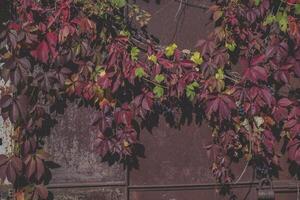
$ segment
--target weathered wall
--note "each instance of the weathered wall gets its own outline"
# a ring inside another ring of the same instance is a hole
[[[53,178],[49,187],[57,200],[75,200],[79,199],[98,200],[188,200],[211,199],[224,199],[218,193],[218,189],[209,169],[210,164],[203,146],[210,141],[211,134],[208,127],[204,124],[200,127],[194,123],[184,126],[179,130],[172,129],[161,119],[159,125],[150,133],[144,129],[141,134],[141,139],[146,149],[146,159],[140,159],[140,169],[132,171],[128,176],[121,166],[115,165],[110,167],[105,163],[101,163],[100,159],[92,152],[91,144],[95,136],[95,131],[90,125],[94,110],[87,108],[78,108],[70,103],[64,115],[58,119],[58,123],[53,130],[48,145],[49,151],[53,155],[53,159],[62,166],[54,171]],[[163,45],[174,41],[182,48],[193,48],[198,39],[206,37],[212,29],[206,8],[209,4],[209,0],[191,0],[187,1],[190,5],[180,5],[180,1],[164,0],[147,2],[138,0],[137,3],[152,14],[152,19],[148,27],[149,31],[160,38]],[[297,193],[297,184],[291,180],[289,173],[285,170],[279,174],[279,179],[273,184],[276,191],[276,199],[296,199]],[[233,186],[233,190],[237,195],[238,199],[256,199],[256,191],[257,183],[253,178],[253,170],[249,167],[239,183]],[[244,168],[246,162],[241,162],[234,167],[235,174],[239,175]],[[281,158],[287,170],[286,158]]]

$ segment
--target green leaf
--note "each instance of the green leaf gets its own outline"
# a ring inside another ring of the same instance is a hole
[[[126,4],[127,3],[126,0],[111,0],[112,3],[115,7],[120,8],[124,7]]]
[[[141,67],[139,67],[135,69],[135,76],[139,78],[142,78],[145,74],[145,72],[143,68]]]
[[[198,82],[194,81],[191,85],[194,87],[192,88],[198,88],[200,86]]]
[[[153,90],[153,92],[157,98],[158,98],[162,97],[164,93],[164,89],[160,86],[155,86]]]
[[[195,98],[196,94],[194,90],[187,89],[186,91],[186,95],[192,102],[194,98]]]
[[[194,52],[192,56],[191,57],[191,62],[192,60],[195,64],[200,65],[203,63],[203,59],[201,54],[198,52]]]
[[[104,70],[104,68],[102,66],[98,65],[97,65],[95,69],[95,71],[97,74],[102,73],[100,72]]]
[[[177,47],[178,46],[174,43],[166,47],[165,52],[166,56],[169,57],[173,56],[175,51]]]
[[[194,81],[194,82],[186,86],[186,96],[192,101],[196,95],[195,90],[197,88],[199,88],[199,84],[198,83]]]
[[[220,10],[218,10],[214,12],[212,18],[213,16],[213,21],[216,22],[217,21],[223,16],[224,12]]]
[[[123,31],[120,31],[120,35],[123,36],[130,36],[130,32],[125,30],[121,30]]]
[[[131,54],[130,52],[131,56],[131,58],[134,62],[135,61],[139,58],[138,57],[140,50],[136,47],[132,47],[131,50]]]
[[[162,83],[160,82],[164,81],[165,77],[163,76],[165,75],[159,74],[155,76],[155,81],[158,83]]]
[[[286,32],[288,27],[288,17],[286,12],[278,12],[276,16],[276,19],[279,25],[280,30],[284,32]]]
[[[218,80],[224,80],[224,72],[222,68],[219,68],[217,71],[216,75],[215,73],[215,78]]]
[[[148,60],[152,61],[153,63],[157,64],[157,57],[154,55],[150,55],[152,56],[148,56]]]
[[[271,24],[276,20],[276,17],[274,15],[270,14],[266,17],[266,18],[263,23],[264,26]]]
[[[231,43],[227,43],[226,41],[225,46],[229,51],[234,52],[236,48],[236,46],[237,46],[235,42],[234,41]]]
[[[254,2],[255,6],[259,6],[261,2],[261,0],[254,0]]]
[[[295,6],[295,14],[300,15],[300,3],[297,3]]]

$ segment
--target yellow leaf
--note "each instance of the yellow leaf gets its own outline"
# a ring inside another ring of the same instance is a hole
[[[11,52],[6,52],[3,56],[4,59],[8,59],[12,56]]]
[[[102,70],[99,75],[101,76],[99,77],[104,77],[106,74],[107,73],[103,70]]]
[[[224,72],[222,68],[219,68],[217,71],[216,75],[215,73],[215,78],[218,80],[224,80]]]
[[[169,57],[173,56],[175,51],[177,47],[178,46],[174,43],[166,47],[165,52],[166,56]]]
[[[19,191],[21,192],[16,192],[15,195],[15,199],[18,200],[25,200],[25,195],[23,191]]]
[[[67,86],[72,85],[73,81],[69,79],[68,78],[65,82],[65,86],[66,84]]]
[[[201,54],[198,52],[194,52],[192,56],[191,57],[191,62],[192,60],[195,64],[200,65],[203,63],[203,59]]]
[[[263,118],[259,116],[255,116],[254,119],[255,122],[257,127],[260,128],[263,123],[264,125],[264,118]]]
[[[246,160],[250,161],[252,158],[252,154],[246,154]]]
[[[148,56],[148,60],[152,61],[153,63],[157,64],[157,57],[154,55],[150,55],[152,56]]]
[[[123,143],[124,147],[126,147],[130,146],[130,145],[125,139]]]

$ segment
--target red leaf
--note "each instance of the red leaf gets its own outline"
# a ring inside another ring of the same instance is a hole
[[[34,158],[30,155],[30,157],[29,155],[27,159],[26,157],[26,177],[29,179],[33,176],[36,171],[36,162]]]
[[[202,55],[210,54],[214,52],[215,48],[215,46],[216,46],[214,41],[210,40],[200,40],[198,41],[196,46],[199,48]]]
[[[296,154],[297,156],[298,163],[300,163],[299,160],[300,162],[299,155],[299,149],[300,141],[296,139],[292,139],[294,140],[290,140],[287,146],[288,154],[288,156],[289,160],[294,161],[296,160]]]
[[[229,119],[231,116],[231,110],[235,108],[236,106],[234,102],[229,96],[225,95],[219,95],[217,96],[213,96],[209,97],[208,102],[206,108],[206,115],[208,116],[209,120],[213,114],[214,114],[219,117],[219,120]]]
[[[261,67],[257,66],[253,67],[249,67],[245,69],[247,70],[245,70],[243,78],[247,80],[249,80],[256,83],[259,79],[260,80],[266,81],[267,79],[267,73],[265,69]]]
[[[115,113],[114,118],[115,116],[116,123],[118,124],[122,123],[128,126],[131,125],[132,117],[133,119],[133,114],[128,105],[129,104],[124,104],[120,110],[116,112]]]
[[[23,163],[21,159],[19,157],[13,156],[11,159],[12,166],[13,166],[15,170],[18,175],[21,173],[23,167]]]
[[[10,161],[7,166],[6,173],[8,181],[13,184],[15,183],[17,175],[15,170],[12,164],[11,163]]]
[[[274,98],[271,93],[269,89],[264,88],[259,91],[261,91],[261,95],[262,97],[268,105],[270,107],[272,107],[272,105],[274,102]]]
[[[161,58],[159,58],[158,61],[164,68],[168,69],[173,68],[174,64],[175,63],[173,63],[167,59]]]
[[[251,66],[255,66],[259,64],[262,64],[265,59],[265,55],[261,55],[254,57],[251,61]]]
[[[48,32],[46,35],[46,39],[49,45],[50,46],[54,46],[54,48],[57,44],[58,40],[57,34],[54,32]]]
[[[149,92],[144,96],[144,97],[142,101],[142,108],[149,111],[151,110],[153,103],[153,94]]]
[[[6,108],[11,105],[13,99],[12,98],[10,95],[3,95],[0,100],[0,107],[2,108]]]
[[[291,105],[292,104],[294,103],[287,98],[283,98],[278,101],[278,105],[282,107],[287,107]]]
[[[266,81],[268,76],[267,73],[266,69],[258,65],[262,64],[265,58],[264,54],[260,56],[258,56],[251,59],[250,61],[245,58],[241,58],[240,61],[241,66],[245,69],[243,77],[246,80],[248,80],[256,83],[259,79],[260,80]]]
[[[264,139],[263,141],[266,148],[269,153],[272,153],[273,151],[273,149],[275,141],[275,137],[274,137],[272,132],[268,130],[265,130],[263,133]]]
[[[48,197],[48,192],[47,188],[43,185],[36,185],[35,188],[34,197],[35,195],[37,199],[39,199],[46,200]]]
[[[295,119],[290,119],[292,120],[288,120],[284,125],[284,128],[288,128],[288,129],[293,127],[297,124],[297,120]]]
[[[6,179],[7,175],[6,177],[7,167],[7,165],[3,165],[1,166],[0,167],[0,178],[2,181]]]
[[[48,43],[48,46],[50,50],[51,54],[53,58],[57,58],[56,57],[58,54],[56,50],[57,43],[58,41],[58,37],[56,33],[54,32],[49,32],[48,34],[47,32],[46,39]]]
[[[36,177],[38,181],[41,180],[41,179],[45,172],[45,169],[44,164],[42,160],[38,158],[36,158]]]
[[[47,62],[49,58],[49,48],[47,43],[45,42],[47,41],[42,41],[38,46],[36,50],[31,51],[31,55],[36,59],[44,63],[48,63]]]
[[[0,155],[0,166],[5,165],[9,160],[7,156],[5,155]]]
[[[70,26],[66,25],[60,30],[59,35],[59,42],[64,42],[69,35],[71,31],[70,28],[71,30]]]

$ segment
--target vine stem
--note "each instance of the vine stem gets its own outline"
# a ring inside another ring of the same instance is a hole
[[[181,11],[183,2],[183,0],[180,0],[180,4],[176,13],[175,18],[175,22],[178,16]]]
[[[239,81],[229,76],[225,75],[224,76],[224,77],[236,83],[240,82]]]
[[[249,163],[250,160],[248,160],[242,172],[239,177],[234,183],[235,184],[237,184],[241,179],[247,170]]]
[[[248,159],[246,164],[240,176],[239,177],[235,182],[236,185],[241,179],[246,172],[250,161],[250,159]],[[249,153],[252,155],[252,142],[250,141]]]
[[[158,84],[158,83],[144,77],[143,76],[143,80],[144,80],[153,84],[157,86],[159,86],[163,88],[168,89],[168,88],[162,85]]]

